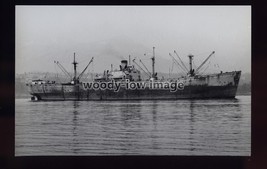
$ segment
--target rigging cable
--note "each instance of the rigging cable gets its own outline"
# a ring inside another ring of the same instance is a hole
[[[62,83],[58,75],[59,75],[58,70],[56,65],[56,61],[54,61],[55,68],[57,73],[56,74],[56,79],[61,83]]]
[[[186,72],[190,72],[189,71],[182,60],[179,56],[175,50],[174,51],[174,52],[179,59],[184,68],[185,68]]]
[[[180,72],[181,74],[181,70],[179,73],[180,68],[178,66],[176,70],[178,75]],[[175,63],[174,58],[173,60],[172,69],[174,64]],[[172,70],[173,72],[173,69]]]
[[[202,74],[207,70],[210,65],[210,60],[207,66],[202,72],[200,75],[204,75]]]
[[[182,73],[188,74],[187,73],[184,69],[173,56],[169,53],[169,55],[175,63],[180,70],[182,70]]]
[[[175,65],[174,61],[175,62],[173,58],[172,59],[172,63],[171,72],[173,72],[174,68],[174,63]]]

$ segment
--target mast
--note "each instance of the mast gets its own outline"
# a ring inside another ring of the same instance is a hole
[[[77,74],[77,69],[76,71],[77,65],[78,64],[75,60],[75,52],[74,55],[74,60],[72,64],[74,65],[74,77],[73,80],[75,85],[77,82],[77,76],[76,78]]]
[[[153,47],[153,57],[151,58],[152,60],[152,78],[155,78],[155,47]]]
[[[193,74],[192,65],[193,55],[189,54],[191,55],[188,55],[189,59],[189,64],[190,68],[189,73],[190,76],[193,76],[194,72]]]
[[[131,56],[129,54],[129,65],[131,65]]]

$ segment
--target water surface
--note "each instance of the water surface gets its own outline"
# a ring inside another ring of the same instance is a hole
[[[251,139],[251,96],[238,96],[237,99],[227,100],[172,100],[168,101],[164,100],[150,101],[66,101],[44,102],[33,102],[28,99],[16,99],[15,128],[15,156],[21,156],[28,155],[32,156],[39,155],[217,155],[246,156],[250,155]]]

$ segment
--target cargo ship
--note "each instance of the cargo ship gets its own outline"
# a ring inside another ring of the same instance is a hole
[[[155,70],[155,49],[153,46],[152,67],[152,71],[151,74],[143,64],[143,69],[134,59],[122,60],[119,69],[113,69],[112,64],[110,70],[106,70],[102,75],[97,75],[90,81],[82,82],[80,81],[85,71],[93,61],[93,57],[84,70],[77,76],[77,63],[75,59],[75,52],[73,64],[74,72],[73,77],[66,71],[62,65],[56,62],[65,73],[70,76],[71,80],[67,83],[59,83],[55,81],[42,80],[40,79],[31,81],[26,84],[31,95],[32,95],[31,100],[49,101],[82,100],[150,100],[166,100],[189,99],[231,99],[235,98],[238,85],[241,74],[241,71],[222,72],[218,73],[203,75],[198,72],[214,53],[214,51],[208,56],[200,66],[195,69],[192,68],[193,55],[189,55],[189,66],[186,66],[179,57],[180,63],[172,56],[177,65],[181,66],[187,73],[186,75],[167,79],[159,79]],[[147,79],[141,79],[141,69],[148,77]]]

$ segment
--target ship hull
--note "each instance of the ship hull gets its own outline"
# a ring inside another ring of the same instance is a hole
[[[167,100],[190,99],[212,99],[216,98],[221,99],[228,99],[235,98],[239,80],[241,73],[240,71],[235,71],[222,74],[216,74],[212,76],[203,77],[199,78],[189,79],[184,80],[185,87],[181,90],[177,90],[173,92],[169,90],[163,89],[151,89],[147,87],[143,89],[130,90],[125,88],[120,88],[120,91],[107,90],[103,90],[85,89],[82,84],[72,85],[64,85],[60,84],[46,85],[45,84],[39,85],[35,85],[30,87],[30,91],[31,95],[35,96],[39,100],[50,101],[85,100],[89,101],[92,100]]]
[[[219,98],[223,99],[230,98],[235,98],[237,88],[233,86],[215,87],[217,86],[208,87],[196,86],[198,87],[193,86],[185,87],[183,91],[172,92],[164,90],[142,90],[130,91],[128,90],[116,92],[110,91],[84,91],[68,93],[35,93],[31,95],[35,96],[39,100],[53,101],[78,100],[135,100],[165,100],[188,99],[204,99]]]

